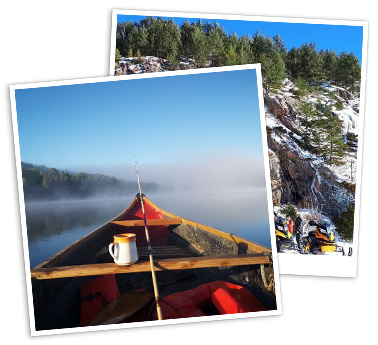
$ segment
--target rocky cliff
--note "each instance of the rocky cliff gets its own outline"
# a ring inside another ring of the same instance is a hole
[[[296,88],[294,84],[287,80],[283,88],[274,94],[265,95],[264,100],[265,104],[271,180],[273,197],[273,204],[280,205],[291,203],[300,208],[302,207],[315,209],[329,216],[334,219],[347,209],[350,204],[354,202],[356,171],[356,150],[350,150],[346,144],[343,156],[336,162],[330,162],[316,152],[316,147],[311,146],[311,142],[304,145],[305,130],[302,124],[303,113],[300,109],[300,102],[304,101],[332,105],[332,116],[337,116],[341,121],[344,133],[344,137],[353,132],[356,138],[358,119],[358,111],[359,99],[352,96],[347,90],[327,84],[323,84],[314,88],[315,92],[309,91],[307,95],[303,97],[296,95]],[[317,131],[315,126],[311,131]]]

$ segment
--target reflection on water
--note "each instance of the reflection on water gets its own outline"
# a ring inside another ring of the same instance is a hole
[[[78,239],[105,223],[119,214],[129,205],[135,195],[114,199],[54,202],[46,203],[26,203],[26,212],[27,229],[29,246],[30,266],[34,267]],[[213,193],[158,194],[147,195],[155,204],[168,211],[188,219],[214,227],[270,247],[270,239],[268,215],[265,188],[249,191]]]

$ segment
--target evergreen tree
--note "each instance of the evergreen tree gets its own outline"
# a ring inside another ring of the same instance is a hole
[[[322,61],[324,73],[327,80],[335,80],[338,61],[338,57],[336,53],[332,50],[322,50],[321,49],[320,54]]]
[[[208,36],[209,55],[211,56],[212,66],[216,67],[224,65],[224,56],[225,46],[227,35],[223,28],[216,22],[211,29]]]
[[[336,163],[345,156],[345,152],[347,148],[347,145],[344,141],[342,122],[337,116],[331,116],[328,120],[324,126],[325,130],[325,135],[324,140],[325,138],[324,157],[331,163]]]
[[[279,89],[282,85],[282,83],[286,77],[285,69],[285,65],[283,60],[280,54],[276,50],[272,50],[261,55],[260,62],[261,60],[261,65],[263,84],[264,88],[267,93],[272,89]]]
[[[300,71],[301,57],[299,49],[293,47],[289,52],[287,55],[286,62],[286,67],[292,78],[292,79],[297,80],[299,76]]]
[[[287,54],[287,50],[285,46],[285,44],[283,40],[278,33],[277,35],[273,37],[273,40],[274,46],[277,52],[280,54],[283,61],[286,62]]]
[[[298,89],[296,92],[297,95],[301,97],[306,96],[308,92],[308,88],[306,83],[305,80],[300,77],[299,76],[296,82],[296,85]]]
[[[117,64],[121,59],[121,55],[118,49],[116,49],[115,56],[115,63]]]
[[[264,90],[268,92],[273,88],[279,88],[282,82],[286,77],[286,69],[284,61],[281,55],[278,51],[271,38],[267,38],[263,35],[258,32],[256,32],[253,38],[253,41],[251,45],[254,60],[253,62],[257,63],[261,63],[262,74]]]
[[[320,80],[324,77],[322,67],[322,61],[320,56],[317,51],[315,43],[311,43],[309,44],[305,43],[300,47],[299,52],[299,56],[300,60],[298,68],[298,76],[301,77],[308,82],[312,83]]]
[[[254,63],[260,63],[263,54],[266,54],[269,49],[267,47],[267,40],[264,35],[261,34],[257,31],[253,37],[252,50],[253,55]]]
[[[144,26],[139,26],[138,33],[138,48],[143,55],[148,55],[149,53],[148,33],[148,29]]]
[[[340,216],[335,222],[336,227],[337,231],[343,239],[348,240],[353,240],[354,224],[354,214],[355,208],[354,204],[352,204],[348,207],[347,211],[343,212]]]
[[[361,80],[361,69],[358,58],[352,53],[348,54],[346,52],[342,52],[339,57],[336,72],[336,81],[342,85],[346,87],[350,87],[352,91],[355,91],[355,87],[357,82]]]
[[[192,53],[196,62],[197,67],[205,67],[206,65],[207,58],[208,52],[207,37],[205,33],[202,28],[202,24],[200,22],[194,25],[193,26],[191,39],[192,41],[192,49],[193,49]]]
[[[165,55],[168,60],[172,63],[177,63],[178,61],[178,57],[181,47],[181,36],[180,31],[178,27],[174,22],[173,20],[169,20],[166,24],[166,28],[167,34],[165,42]]]
[[[305,147],[310,147],[310,140],[311,136],[310,134],[310,130],[312,127],[312,123],[311,123],[313,119],[317,114],[316,110],[314,107],[313,103],[309,102],[301,101],[299,109],[300,109],[301,123],[304,128],[303,140],[304,140]]]
[[[328,125],[332,112],[332,104],[324,104],[321,102],[316,102],[315,105],[315,111],[311,121],[311,126],[312,128],[310,133],[311,143],[313,147],[313,152],[317,154],[324,155],[328,144],[327,142],[327,138],[325,134],[326,129]]]
[[[224,52],[224,65],[229,66],[238,64],[239,61],[237,52],[238,44],[238,40],[237,36],[234,32],[226,41]]]
[[[156,20],[152,19],[145,24],[149,26],[147,27],[148,33],[148,42],[150,46],[151,52],[155,56],[162,58],[168,59],[172,62],[176,61],[181,47],[181,43],[180,30],[175,23],[171,20],[166,21],[162,18],[158,17]]]
[[[193,49],[192,44],[192,27],[187,19],[181,26],[180,28],[181,44],[181,54],[185,56],[186,57],[191,57]]]
[[[238,60],[237,64],[248,64],[253,63],[252,46],[252,40],[247,36],[243,36],[238,40],[237,51]]]

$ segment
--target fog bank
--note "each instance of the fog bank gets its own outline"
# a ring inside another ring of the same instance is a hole
[[[188,191],[217,190],[222,189],[226,190],[235,189],[261,187],[265,187],[265,175],[264,166],[262,158],[249,155],[242,156],[217,154],[210,157],[206,157],[199,160],[190,162],[182,160],[172,163],[167,163],[145,164],[141,158],[138,162],[138,168],[141,181],[146,182],[154,182],[162,186],[170,187],[177,191]],[[125,180],[136,181],[135,165],[118,165],[120,166],[96,167],[86,167],[87,171],[93,173],[97,172]]]

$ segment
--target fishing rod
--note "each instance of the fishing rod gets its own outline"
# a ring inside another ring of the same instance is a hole
[[[143,195],[141,191],[140,181],[139,176],[137,165],[136,157],[134,157],[137,176],[140,196],[141,203],[143,215],[145,230],[146,237],[148,248],[149,257],[151,269],[153,283],[155,299],[158,317],[159,320],[163,320],[163,317],[160,305],[160,300],[157,282],[156,276],[154,268],[152,251],[147,223],[144,207]]]

